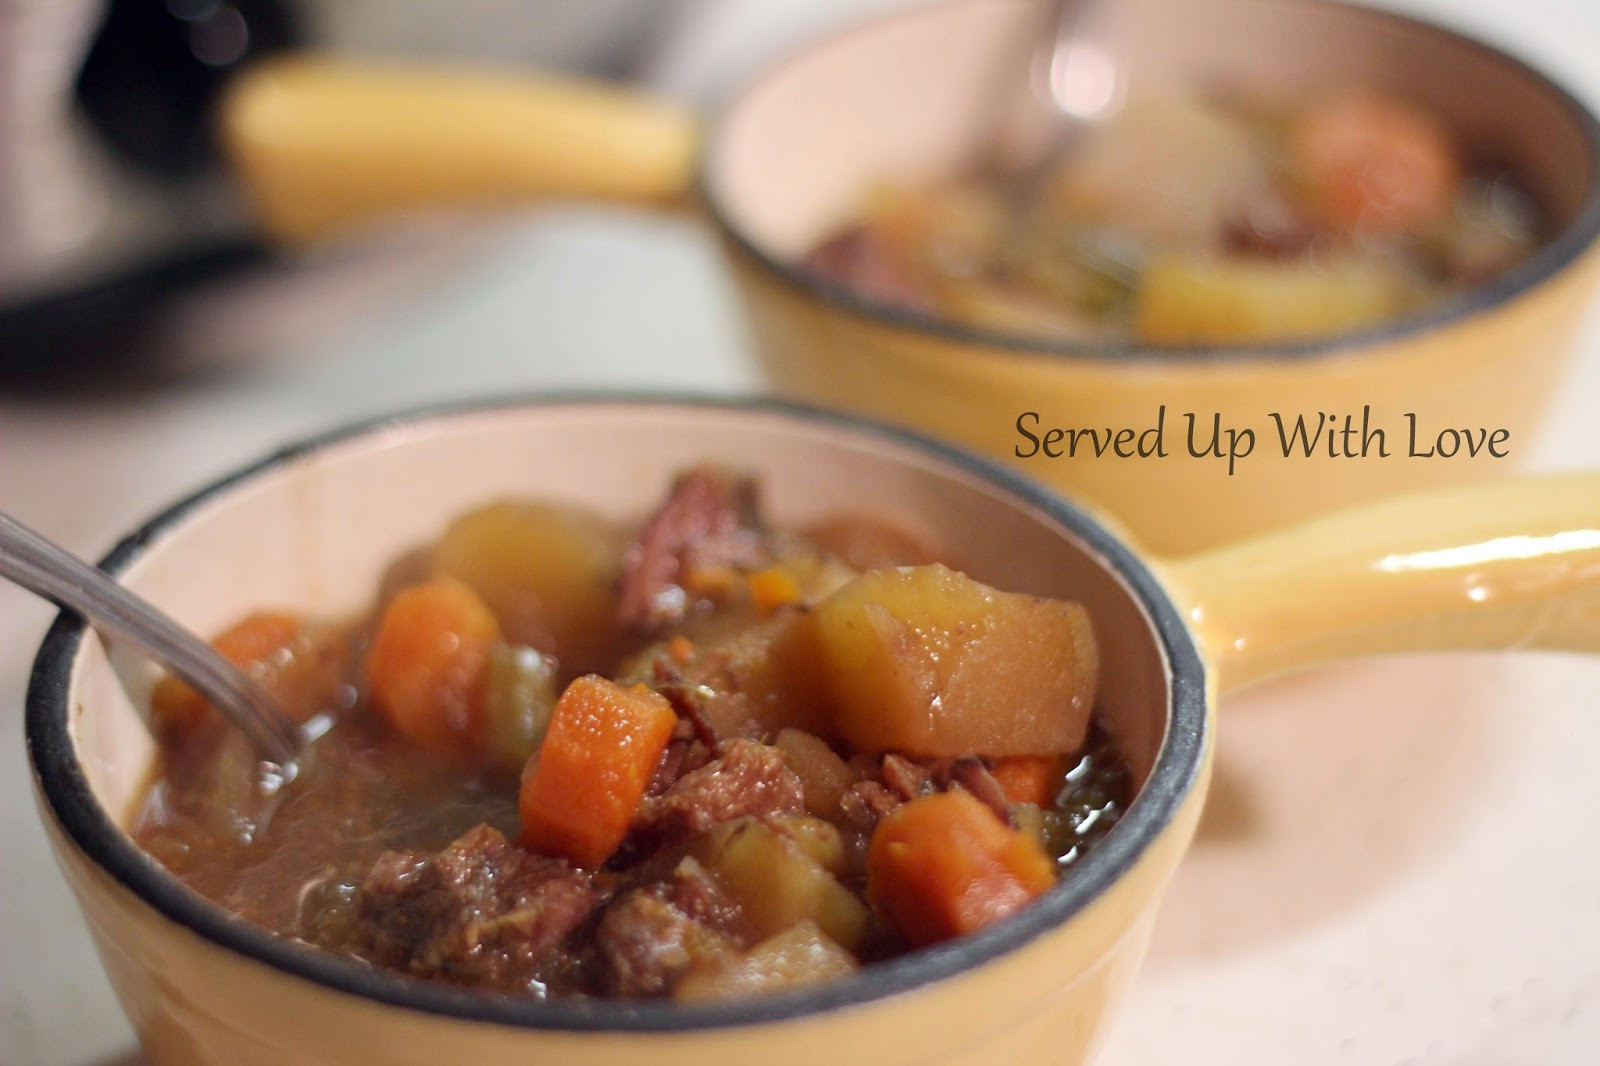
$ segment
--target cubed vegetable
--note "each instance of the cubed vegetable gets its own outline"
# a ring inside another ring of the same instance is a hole
[[[498,623],[486,603],[469,587],[453,578],[438,578],[401,590],[390,600],[374,634],[368,654],[367,667],[371,698],[379,714],[400,734],[418,746],[443,754],[472,755],[480,750],[490,649],[501,638]]]
[[[1051,756],[1023,756],[1004,756],[996,760],[992,768],[992,774],[1012,803],[1031,804],[1041,807],[1050,805],[1055,791],[1061,783],[1062,769],[1060,757]]]
[[[807,812],[822,818],[834,820],[840,817],[839,799],[845,789],[855,782],[856,776],[841,757],[825,742],[811,733],[798,729],[786,728],[779,731],[773,743],[783,752],[788,767],[801,779]]]
[[[489,658],[482,749],[493,765],[519,770],[542,741],[558,694],[556,684],[556,659],[529,647],[498,642],[491,647]]]
[[[1066,154],[1046,188],[1050,217],[1085,220],[1153,246],[1198,247],[1209,243],[1228,218],[1270,184],[1270,172],[1258,131],[1241,115],[1198,93],[1146,85],[1129,95],[1115,121],[1098,124],[1078,149]]]
[[[688,1001],[724,999],[743,996],[765,995],[822,982],[854,972],[860,967],[854,956],[827,937],[812,921],[804,920],[758,943],[743,953],[718,959],[689,971],[679,981],[674,990],[675,998]]]
[[[479,593],[497,616],[509,641],[531,646],[557,658],[566,677],[607,667],[617,635],[613,589],[619,567],[620,535],[608,522],[579,509],[552,504],[502,501],[470,512],[452,521],[433,553],[433,566],[438,573],[457,577]]]
[[[769,614],[781,607],[797,603],[801,600],[801,592],[796,579],[780,567],[773,566],[750,573],[747,579],[752,606],[761,614]]]
[[[827,730],[827,695],[819,667],[815,631],[805,613],[786,611],[758,620],[730,633],[697,641],[692,656],[680,665],[666,648],[684,683],[696,686],[699,710],[720,737],[771,735],[790,726],[816,732]]]
[[[620,844],[676,725],[676,715],[664,697],[639,684],[628,689],[595,674],[576,678],[557,700],[543,743],[529,760],[519,794],[522,844],[532,849],[590,867],[600,866]]]
[[[810,858],[834,876],[839,877],[844,874],[846,854],[844,841],[838,827],[823,819],[807,815],[777,814],[767,816],[766,824],[791,840]]]
[[[292,656],[294,644],[304,628],[303,618],[295,614],[279,611],[263,611],[253,613],[226,629],[212,641],[213,647],[230,662],[254,674],[259,682],[270,685],[270,678],[262,675],[276,672],[274,658]],[[180,734],[193,729],[201,722],[211,706],[201,694],[179,678],[169,675],[159,679],[152,692],[152,713],[157,729],[167,734]]]
[[[1313,261],[1304,259],[1274,260],[1162,251],[1152,256],[1140,282],[1134,324],[1140,338],[1159,343],[1231,343],[1293,339],[1348,330],[1393,318],[1413,306],[1421,295],[1418,282],[1385,261],[1371,257]]]
[[[1098,679],[1098,650],[1087,613],[1080,604],[998,591],[939,564],[870,571],[836,591],[812,613],[832,694],[836,729],[856,749],[949,757],[981,752],[993,755],[1050,754],[1076,750],[1085,737]]]
[[[699,842],[700,858],[739,903],[753,935],[763,939],[809,919],[833,940],[851,951],[859,949],[866,937],[869,916],[865,905],[790,836],[755,818],[742,818],[719,826]]]
[[[1286,139],[1290,170],[1310,211],[1334,230],[1389,234],[1416,234],[1449,216],[1461,178],[1460,152],[1449,133],[1433,115],[1400,99],[1366,89],[1334,95],[1299,113]]]
[[[868,859],[868,893],[901,935],[914,945],[923,946],[976,931],[1013,914],[1055,884],[1057,868],[1034,835],[1007,827],[994,811],[967,792],[958,789],[910,800],[882,818],[871,841]]]

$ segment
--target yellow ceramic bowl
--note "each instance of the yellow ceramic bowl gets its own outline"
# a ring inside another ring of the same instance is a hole
[[[465,991],[384,972],[258,931],[191,892],[135,847],[122,827],[156,749],[144,719],[152,671],[106,646],[74,616],[58,619],[38,656],[27,700],[27,740],[45,826],[113,984],[153,1066],[424,1066],[460,1062],[699,1066],[711,1061],[806,1065],[829,1055],[889,1065],[1081,1063],[1137,969],[1159,898],[1192,834],[1205,791],[1212,747],[1211,698],[1217,689],[1320,658],[1397,648],[1523,646],[1600,648],[1600,477],[1588,475],[1491,485],[1371,508],[1177,563],[1143,559],[1076,507],[978,458],[887,428],[773,403],[568,399],[436,411],[377,422],[289,448],[180,502],[125,539],[102,565],[197,631],[214,632],[255,606],[276,605],[331,616],[362,609],[389,560],[434,537],[451,514],[489,498],[518,493],[573,499],[620,518],[644,512],[675,470],[709,457],[755,472],[774,521],[794,524],[846,509],[882,512],[923,532],[973,575],[1003,587],[1082,599],[1095,619],[1108,681],[1098,709],[1132,765],[1140,792],[1121,822],[1063,883],[1017,918],[960,941],[892,960],[823,987],[764,1000],[711,1006],[613,1002],[532,1002]]]
[[[1504,160],[1552,214],[1558,233],[1533,258],[1489,284],[1392,325],[1313,342],[1157,349],[1142,344],[1076,345],[1006,337],[872,304],[795,269],[796,258],[849,215],[874,180],[950,172],[979,138],[986,93],[1034,2],[953,2],[901,15],[821,43],[766,72],[736,99],[713,127],[701,167],[703,198],[725,239],[765,370],[779,393],[917,426],[1015,463],[1021,471],[1110,511],[1155,551],[1191,550],[1364,498],[1498,473],[1529,448],[1600,267],[1600,127],[1582,105],[1541,75],[1494,49],[1412,19],[1327,0],[1126,0],[1129,79],[1227,87],[1254,99],[1298,101],[1328,87],[1376,84],[1427,105],[1485,157]],[[1505,430],[1504,457],[1422,458],[1442,429]],[[1076,455],[1048,456],[1051,429],[1098,431],[1103,438],[1129,428],[1125,459],[1083,443]],[[1309,457],[1292,442],[1286,456],[1274,412],[1292,429],[1296,417],[1330,422]],[[1139,436],[1159,426],[1166,456],[1139,455]],[[1348,415],[1356,435],[1332,439]]]
[[[1557,232],[1532,258],[1499,279],[1400,323],[1321,341],[1248,347],[1152,349],[1134,344],[1079,346],[1005,337],[867,303],[796,270],[796,259],[857,211],[865,191],[884,178],[916,179],[956,170],[983,140],[995,84],[1038,0],[957,0],[907,11],[808,46],[762,73],[711,122],[695,169],[696,122],[667,104],[576,84],[514,76],[364,67],[305,58],[263,67],[240,84],[223,112],[225,136],[265,227],[288,240],[305,240],[396,212],[449,204],[502,204],[534,197],[593,195],[658,202],[682,198],[692,181],[729,254],[762,366],[779,394],[909,424],[1014,462],[1021,471],[1112,513],[1155,551],[1190,550],[1366,497],[1498,473],[1528,451],[1600,265],[1600,125],[1581,104],[1538,72],[1492,48],[1423,22],[1329,0],[1125,0],[1129,80],[1227,86],[1265,99],[1300,100],[1324,87],[1379,84],[1433,108],[1478,153],[1507,163],[1548,210]],[[1094,455],[1086,439],[1076,456],[1048,457],[1050,430],[1130,431],[1124,451],[1155,445],[1159,427],[1163,456]],[[1285,456],[1275,416],[1324,428],[1310,449]],[[1468,433],[1480,451],[1439,458],[1439,433]]]

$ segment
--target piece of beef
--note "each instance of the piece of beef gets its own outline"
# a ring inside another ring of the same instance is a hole
[[[846,820],[852,827],[869,836],[875,828],[879,820],[902,804],[905,798],[877,780],[866,780],[850,785],[840,796],[839,807]]]
[[[926,768],[898,754],[890,753],[883,756],[880,771],[884,784],[904,799],[909,800],[928,793],[934,790],[932,777]]]
[[[878,227],[859,225],[834,235],[808,253],[802,264],[806,271],[865,300],[916,311],[933,311],[932,301],[926,285],[919,281]]]
[[[719,882],[694,858],[686,857],[677,865],[670,891],[670,901],[688,917],[717,932],[736,940],[743,938],[746,931],[743,913],[738,903]]]
[[[711,761],[682,775],[665,793],[644,799],[634,828],[668,840],[681,839],[707,830],[715,825],[741,816],[804,812],[803,783],[787,765],[781,750],[746,739],[729,741]]]
[[[696,570],[709,571],[726,567],[756,567],[768,559],[757,511],[755,483],[751,478],[735,478],[713,467],[699,466],[678,478],[667,498],[624,555],[618,602],[619,619],[626,628],[647,633],[682,620],[694,597],[683,583]]]
[[[979,757],[966,756],[955,760],[950,766],[949,775],[951,781],[965,789],[996,813],[999,818],[1013,829],[1017,827],[1016,819],[1003,788],[987,766]]]
[[[437,854],[391,851],[381,856],[356,889],[357,952],[379,964],[416,975],[499,988],[538,981],[542,964],[602,900],[591,875],[556,859],[540,856],[515,845],[490,826],[480,824]]]
[[[668,992],[677,977],[699,961],[710,959],[738,949],[735,941],[706,922],[691,916],[677,896],[676,886],[660,883],[626,892],[606,908],[596,928],[595,941],[604,987],[608,994],[629,997],[659,996]]]

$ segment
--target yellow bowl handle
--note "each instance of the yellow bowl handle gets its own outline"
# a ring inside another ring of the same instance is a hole
[[[1189,619],[1217,675],[1218,691],[1235,689],[1277,673],[1323,661],[1384,652],[1522,647],[1600,652],[1600,472],[1510,479],[1420,494],[1359,507],[1156,567]]]
[[[241,75],[224,97],[218,117],[221,139],[259,221],[269,238],[300,243],[400,213],[439,207],[499,205],[549,197],[588,197],[667,203],[684,197],[690,186],[699,123],[686,109],[616,88],[559,76],[365,63],[331,58],[301,57],[263,62]]]

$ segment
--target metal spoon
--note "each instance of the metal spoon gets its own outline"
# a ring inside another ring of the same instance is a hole
[[[1128,68],[1118,44],[1127,34],[1117,0],[1051,0],[1042,6],[1039,21],[1030,22],[1025,39],[1018,42],[1018,51],[1007,56],[996,80],[984,132],[984,163],[1002,175],[1015,193],[1031,197],[1093,127],[1114,117],[1123,107],[1127,94]]]
[[[206,643],[146,601],[7,514],[0,512],[0,575],[54,603],[81,613],[98,627],[135,646],[198,690],[252,741],[262,756],[277,765],[285,781],[294,774],[302,738],[295,723],[260,686]]]

